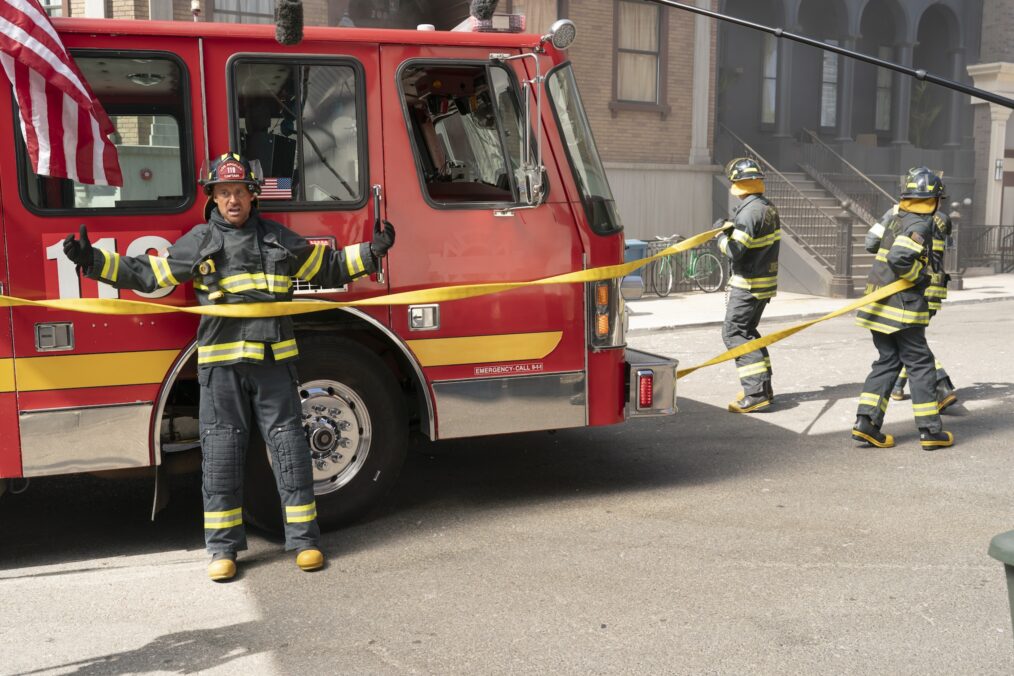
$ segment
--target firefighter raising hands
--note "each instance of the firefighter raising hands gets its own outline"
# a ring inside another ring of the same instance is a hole
[[[237,318],[202,316],[197,335],[205,538],[212,560],[207,571],[212,580],[227,580],[235,576],[237,552],[247,548],[242,509],[243,466],[251,428],[256,422],[270,452],[283,512],[286,550],[297,550],[296,564],[303,570],[316,570],[325,564],[319,545],[310,450],[302,424],[297,375],[293,364],[299,353],[290,317]],[[217,303],[286,302],[292,298],[296,279],[331,289],[373,272],[395,241],[395,228],[388,222],[376,227],[371,241],[335,249],[323,244],[313,244],[281,224],[261,217],[256,208],[261,182],[259,166],[234,153],[226,153],[202,169],[200,182],[208,198],[204,222],[183,235],[164,256],[144,255],[128,257],[90,246],[84,225],[79,240],[70,235],[64,242],[64,253],[89,277],[120,288],[147,292],[192,281],[200,305]]]

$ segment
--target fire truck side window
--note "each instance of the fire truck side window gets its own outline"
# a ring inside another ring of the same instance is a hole
[[[430,200],[439,205],[453,205],[483,203],[513,203],[517,201],[513,180],[514,171],[520,163],[520,120],[516,95],[510,76],[501,68],[488,68],[484,65],[442,64],[411,64],[402,70],[401,80],[406,112],[425,189]]]
[[[273,206],[312,205],[316,210],[328,205],[345,209],[361,203],[365,195],[363,163],[363,140],[360,134],[361,99],[359,95],[357,71],[352,65],[315,60],[306,62],[255,59],[238,61],[233,70],[236,120],[233,128],[238,135],[238,148],[246,157],[260,161],[265,182],[261,195],[261,208],[270,211]]]
[[[117,130],[111,138],[116,147],[124,183],[122,187],[86,185],[72,180],[37,175],[33,172],[20,134],[16,134],[19,158],[21,192],[27,206],[37,211],[99,210],[170,212],[184,209],[193,198],[195,190],[192,171],[188,170],[190,149],[182,141],[190,137],[185,102],[189,101],[185,75],[178,60],[160,54],[140,53],[99,54],[95,52],[77,52],[74,59]]]

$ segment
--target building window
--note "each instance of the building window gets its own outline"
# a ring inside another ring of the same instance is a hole
[[[668,112],[666,89],[666,75],[668,30],[665,10],[636,0],[617,0],[614,15],[615,58],[612,109],[640,109],[661,110],[664,114]]]
[[[762,73],[761,118],[762,123],[768,125],[774,124],[776,120],[776,105],[778,58],[778,40],[772,35],[766,33],[763,37]]]
[[[215,22],[274,24],[274,0],[213,0],[213,6],[212,17]]]
[[[526,32],[538,34],[546,34],[551,26],[560,16],[558,0],[513,0],[509,11],[526,15]]]
[[[883,68],[877,68],[875,116],[875,131],[889,131],[891,127],[891,116],[893,75],[890,70]],[[884,60],[893,60],[893,49],[887,46],[881,46],[878,50],[878,57]]]
[[[41,6],[50,17],[62,17],[69,16],[69,0],[40,0]]]
[[[824,128],[832,128],[836,126],[837,114],[838,74],[838,54],[828,51],[823,51],[820,125]],[[825,40],[829,44],[837,46],[839,41],[833,40]]]

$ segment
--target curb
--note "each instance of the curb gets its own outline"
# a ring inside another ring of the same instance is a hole
[[[625,335],[633,337],[690,328],[720,327],[724,324],[724,320],[710,320],[710,321],[686,323],[628,330]],[[821,317],[829,313],[834,309],[822,312],[812,312],[789,315],[774,316],[769,318],[765,317],[763,323],[771,324],[776,323],[793,323]],[[949,306],[981,304],[1008,301],[1014,300],[1014,295],[1004,295],[996,297],[963,299],[959,300],[948,300],[944,303]]]

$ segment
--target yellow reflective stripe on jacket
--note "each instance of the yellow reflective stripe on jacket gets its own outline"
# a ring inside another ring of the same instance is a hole
[[[916,252],[921,253],[924,251],[924,246],[917,243],[914,240],[907,236],[901,236],[894,240],[894,245],[900,246]]]
[[[946,287],[935,285],[931,285],[926,288],[924,295],[927,299],[934,298],[943,299],[947,297],[948,291]]]
[[[104,262],[100,277],[107,280],[114,282],[118,281],[118,271],[120,260],[119,254],[99,249],[103,256]]]
[[[728,242],[729,240],[727,236],[724,236],[719,239],[718,245],[721,252],[722,253],[727,256],[729,252],[728,249]]]
[[[311,521],[317,517],[315,501],[309,504],[294,506],[285,506],[286,523],[302,523]]]
[[[159,287],[175,286],[180,284],[172,274],[167,258],[165,258],[149,255],[149,262],[155,275],[156,281]]]
[[[242,508],[237,508],[232,510],[211,512],[204,512],[204,529],[216,529],[232,527],[242,524]]]
[[[933,239],[933,243],[932,248],[934,252],[943,252],[945,249],[945,241],[940,239]]]
[[[889,325],[859,316],[856,320],[856,324],[861,327],[887,334],[895,332],[904,327],[896,325]]]
[[[198,346],[198,364],[205,364],[240,359],[264,360],[265,348],[261,342],[239,341],[238,342],[226,343],[216,345]]]
[[[921,261],[917,260],[913,262],[913,263],[909,271],[898,276],[901,278],[910,281],[915,282],[923,269],[924,265]]]
[[[748,290],[767,289],[777,286],[777,276],[766,277],[746,278],[739,275],[733,275],[730,280],[730,284],[734,287]]]
[[[747,233],[741,230],[734,229],[730,235],[732,239],[749,248],[761,248],[769,246],[778,241],[780,241],[781,235],[780,229],[776,230],[771,234],[757,238],[750,237]]]
[[[917,417],[934,416],[939,414],[939,406],[937,402],[927,402],[929,403],[917,404],[912,405],[914,416]]]
[[[298,354],[298,347],[295,339],[291,339],[289,340],[271,344],[271,347],[273,355],[276,361],[279,361],[297,356]]]
[[[865,307],[861,311],[873,315],[907,323],[911,323],[914,321],[924,321],[928,323],[929,319],[929,312],[916,312],[905,310],[877,302],[873,302]]]
[[[362,259],[360,245],[356,244],[345,247],[344,251],[346,266],[348,272],[350,276],[354,276],[365,271],[365,266]]]
[[[294,276],[298,279],[308,281],[314,277],[319,271],[322,265],[327,245],[323,244],[314,244],[311,252],[308,258]]]

